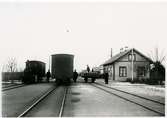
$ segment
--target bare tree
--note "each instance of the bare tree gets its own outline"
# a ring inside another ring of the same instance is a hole
[[[153,65],[152,63],[150,71],[151,73],[151,78],[156,81],[160,82],[161,85],[163,80],[164,82],[165,78],[165,67],[163,65],[166,61],[166,55],[164,54],[164,50],[160,53],[158,48],[157,46],[154,50],[154,53],[152,50],[150,55],[149,53],[149,57],[153,60]]]
[[[159,49],[160,48],[156,47],[155,48],[153,52],[152,50],[150,54],[148,54],[151,59],[153,60],[154,64],[157,63],[159,63],[163,65],[164,62],[165,64],[166,59],[166,55],[164,53],[164,49],[163,52],[162,50],[160,54]]]
[[[17,72],[17,63],[16,58],[12,57],[7,60],[6,64],[4,64],[2,72],[4,73],[1,73],[5,76],[3,76],[3,80],[8,80],[12,82],[13,83],[14,82],[13,75],[12,73],[15,72]]]
[[[12,58],[14,57],[10,58],[9,59],[6,65],[6,71],[9,72],[16,72],[17,70],[17,63],[16,58]]]

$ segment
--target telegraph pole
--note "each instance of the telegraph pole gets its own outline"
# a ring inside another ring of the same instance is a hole
[[[134,58],[133,53],[133,47],[132,50],[132,57],[131,55],[132,63],[132,82],[134,80],[133,69],[133,62]]]
[[[49,57],[49,71],[51,71],[50,68],[50,54]]]

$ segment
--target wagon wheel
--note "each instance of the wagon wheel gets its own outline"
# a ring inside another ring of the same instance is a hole
[[[88,78],[86,77],[84,79],[86,84],[88,82]]]
[[[95,82],[95,78],[93,78],[91,80],[93,84]]]

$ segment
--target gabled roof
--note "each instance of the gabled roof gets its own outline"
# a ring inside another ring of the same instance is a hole
[[[147,59],[147,60],[152,62],[152,60],[144,55],[135,49],[134,48],[130,49],[120,53],[112,57],[101,65],[105,65],[112,64],[113,63],[127,54],[132,51],[132,49],[133,49],[133,51],[137,52],[138,54]]]

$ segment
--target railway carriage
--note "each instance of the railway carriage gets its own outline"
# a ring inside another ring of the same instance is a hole
[[[55,78],[56,79],[56,83],[60,85],[61,84],[69,84],[71,79],[73,76],[73,63],[74,55],[68,54],[54,54],[56,55],[52,55],[52,68],[51,70],[52,74],[52,78]]]
[[[31,61],[27,60],[26,65],[26,67],[24,71],[23,83],[28,84],[34,83],[38,83],[42,81],[42,77],[46,76],[45,75],[45,63],[40,61]]]

